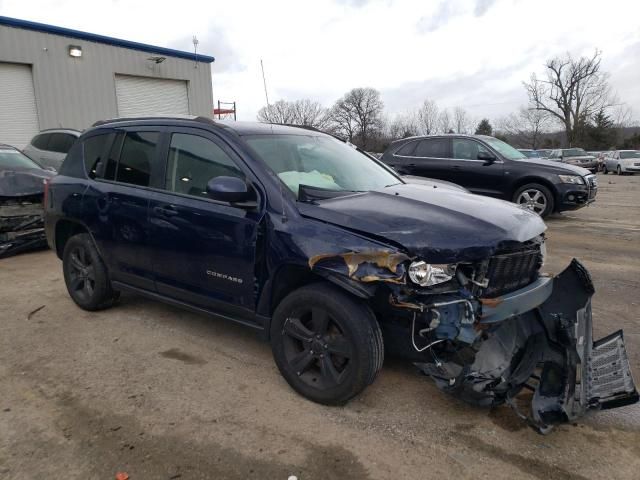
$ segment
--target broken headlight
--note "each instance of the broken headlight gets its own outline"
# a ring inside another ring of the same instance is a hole
[[[409,277],[414,283],[424,287],[431,286],[446,282],[452,279],[455,274],[456,264],[430,264],[423,261],[415,261],[410,264],[408,271]]]

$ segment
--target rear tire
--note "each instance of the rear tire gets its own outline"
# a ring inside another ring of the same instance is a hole
[[[369,307],[334,287],[323,283],[316,283],[301,288],[289,294],[277,307],[272,318],[270,333],[274,360],[284,378],[295,391],[312,401],[328,405],[344,404],[373,382],[383,363],[384,353],[382,334],[375,316]]]
[[[544,218],[545,217],[554,211],[554,197],[551,191],[546,186],[535,183],[531,183],[520,187],[514,194],[512,201],[520,205],[524,205],[531,210],[534,211]]]
[[[79,307],[85,310],[94,311],[110,307],[120,294],[112,289],[107,270],[96,248],[90,235],[85,233],[75,235],[68,240],[64,248],[63,257],[63,270],[65,282],[70,296]]]
[[[604,166],[603,167],[602,173],[605,175],[607,175],[609,173],[607,168],[606,165]]]

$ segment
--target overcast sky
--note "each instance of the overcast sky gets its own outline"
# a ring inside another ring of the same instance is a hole
[[[200,40],[199,51],[217,58],[212,67],[214,100],[238,101],[239,120],[252,120],[265,101],[259,60],[264,60],[269,100],[311,98],[328,106],[350,88],[370,86],[380,90],[388,113],[394,114],[413,109],[427,97],[436,100],[441,107],[464,106],[473,117],[497,118],[527,103],[522,83],[533,71],[542,72],[544,60],[568,51],[575,55],[590,54],[597,48],[603,51],[604,66],[619,97],[633,108],[634,118],[640,118],[640,1],[636,0],[468,0],[464,1],[408,0],[273,0],[252,2],[239,0],[172,1],[0,0],[0,14],[162,46],[191,50],[193,34]]]

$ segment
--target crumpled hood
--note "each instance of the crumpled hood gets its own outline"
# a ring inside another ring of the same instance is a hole
[[[33,195],[43,193],[44,189],[44,180],[53,177],[56,173],[42,169],[13,169],[11,170],[0,170],[0,197],[16,197]]]
[[[525,160],[518,160],[518,162],[529,163],[538,165],[542,165],[552,167],[557,170],[559,174],[577,174],[583,176],[591,174],[590,171],[582,167],[564,162],[541,159],[529,158]],[[572,158],[583,158],[581,157],[569,157]],[[594,159],[594,157],[589,157],[590,159]]]
[[[538,215],[504,201],[448,189],[437,188],[421,185],[403,184],[378,190],[324,200],[314,204],[298,203],[301,215],[336,225],[400,245],[406,249],[410,255],[435,263],[482,260],[490,256],[503,241],[527,241],[544,232],[546,226]]]

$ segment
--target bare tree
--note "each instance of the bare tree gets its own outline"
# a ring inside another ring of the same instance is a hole
[[[295,113],[293,103],[283,100],[279,100],[274,103],[263,107],[258,111],[257,116],[258,121],[266,123],[271,123],[292,124],[295,120]]]
[[[511,137],[518,146],[535,149],[540,148],[540,143],[542,135],[548,131],[552,121],[551,115],[545,111],[521,107],[517,113],[514,113],[498,121],[498,126],[501,133]]]
[[[300,100],[290,101],[280,100],[268,106],[262,107],[257,114],[257,119],[262,122],[311,126],[322,129],[326,128],[329,122],[326,109],[319,103],[308,99],[302,99]]]
[[[306,99],[294,101],[295,124],[315,127],[321,129],[327,128],[329,124],[328,111],[320,103]]]
[[[438,130],[439,124],[439,109],[435,101],[426,98],[418,110],[417,115],[418,125],[420,132],[425,135],[435,134]]]
[[[439,131],[442,133],[449,133],[453,132],[453,126],[450,114],[448,109],[443,109],[440,113],[438,117]]]
[[[418,121],[414,112],[405,112],[407,113],[397,115],[391,120],[385,120],[385,133],[389,140],[394,140],[418,135],[419,129]]]
[[[465,109],[461,107],[456,107],[454,111],[454,118],[453,120],[456,132],[456,133],[463,134],[469,133],[470,127],[473,123],[472,119],[470,117]]]
[[[384,106],[378,91],[372,88],[354,88],[338,100],[330,112],[330,117],[333,122],[341,133],[349,138],[349,140],[357,143],[366,150],[372,137],[382,129],[382,115]]]
[[[546,64],[546,74],[544,78],[538,78],[534,72],[531,76],[530,82],[524,84],[528,94],[531,107],[546,112],[563,125],[568,145],[572,145],[579,137],[580,129],[594,115],[610,106],[614,103],[608,83],[608,75],[601,71],[601,52],[596,50],[591,57],[582,57],[575,59],[568,53],[564,56],[551,59]]]

